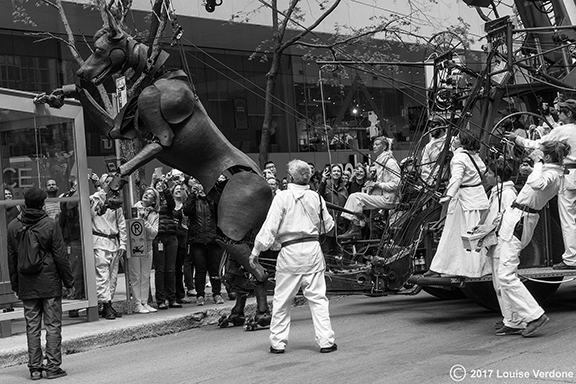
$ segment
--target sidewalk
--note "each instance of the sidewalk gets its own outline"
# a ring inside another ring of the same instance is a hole
[[[148,314],[129,314],[123,313],[123,317],[112,320],[101,319],[91,322],[87,322],[85,311],[80,311],[80,318],[70,318],[67,312],[63,312],[62,348],[63,354],[72,354],[146,338],[160,336],[183,331],[208,325],[217,326],[218,320],[221,316],[229,314],[236,301],[226,300],[224,304],[214,304],[207,288],[206,297],[206,305],[197,307],[196,303],[183,304],[183,308],[172,308]],[[13,320],[13,328],[18,331],[12,336],[0,339],[0,368],[27,363],[27,346],[24,319]],[[115,308],[124,307],[125,299],[124,279],[118,282],[118,290],[114,304]],[[247,316],[255,312],[256,304],[255,298],[248,298],[245,311]],[[43,345],[45,340],[43,331],[42,336]],[[225,292],[223,296],[227,298]]]

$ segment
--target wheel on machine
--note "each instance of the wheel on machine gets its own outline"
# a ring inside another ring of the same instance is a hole
[[[477,304],[492,311],[496,311],[499,312],[500,310],[496,295],[491,281],[467,283],[461,290],[468,298]],[[534,297],[539,304],[541,304],[550,296],[556,292],[563,278],[563,276],[556,277],[540,278],[537,280],[549,281],[552,283],[545,283],[528,280],[523,283],[529,291]],[[559,282],[556,284],[552,282]]]
[[[425,286],[421,288],[429,294],[443,300],[453,300],[466,298],[465,294],[464,294],[460,288],[456,287],[441,287]]]

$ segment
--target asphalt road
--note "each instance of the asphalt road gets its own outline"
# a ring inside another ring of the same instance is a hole
[[[58,383],[350,383],[544,383],[558,382],[576,383],[576,363],[574,348],[576,332],[576,282],[563,285],[545,307],[551,320],[536,338],[493,335],[494,323],[501,319],[497,313],[489,312],[467,300],[443,301],[424,293],[414,296],[394,296],[374,298],[359,296],[338,297],[331,300],[331,315],[339,350],[330,354],[321,354],[315,344],[311,318],[307,306],[294,308],[290,342],[284,355],[268,354],[268,330],[247,332],[239,328],[220,329],[215,325],[163,337],[148,339],[64,357],[63,368],[69,372],[69,376],[59,379]],[[26,366],[17,366],[0,370],[0,383],[23,383],[29,380]]]

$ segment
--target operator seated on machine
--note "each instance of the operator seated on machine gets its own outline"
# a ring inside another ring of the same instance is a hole
[[[344,207],[345,210],[360,214],[363,210],[376,209],[390,209],[394,208],[398,201],[398,192],[400,181],[400,168],[398,163],[392,154],[391,145],[391,140],[383,136],[374,139],[373,150],[375,156],[376,176],[376,181],[367,181],[364,186],[370,192],[358,192],[351,194],[348,198]],[[350,240],[362,238],[362,228],[366,223],[353,214],[344,211],[341,216],[351,222],[347,231],[338,237],[339,240]]]

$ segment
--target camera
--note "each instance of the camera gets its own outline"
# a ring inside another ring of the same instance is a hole
[[[533,167],[534,163],[534,162],[531,158],[527,157],[524,157],[521,164],[524,166],[528,166]]]

